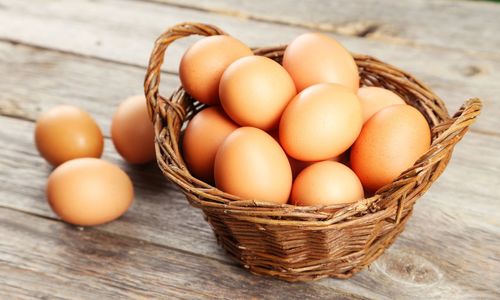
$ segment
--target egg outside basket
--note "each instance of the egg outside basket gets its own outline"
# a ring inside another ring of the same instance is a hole
[[[480,113],[481,103],[479,99],[469,99],[454,116],[450,117],[442,100],[409,74],[369,56],[363,55],[354,55],[363,85],[384,87],[400,95],[406,102],[419,110],[426,118],[432,130],[432,146],[411,168],[404,172],[392,183],[380,189],[374,196],[350,205],[323,207],[305,207],[289,205],[275,205],[254,200],[242,199],[223,192],[193,177],[189,172],[183,160],[179,146],[182,127],[204,106],[193,100],[180,86],[168,99],[159,94],[160,70],[167,47],[175,40],[192,35],[208,36],[226,34],[222,30],[210,25],[195,23],[182,23],[170,28],[157,39],[151,55],[144,86],[150,115],[155,127],[157,163],[167,177],[182,189],[191,205],[201,209],[212,228],[219,243],[238,262],[253,273],[274,276],[287,281],[308,281],[326,277],[347,278],[368,265],[384,252],[402,231],[411,214],[414,204],[440,175],[448,164],[454,147],[461,139]],[[255,55],[262,55],[280,62],[285,46],[269,48],[259,48],[254,50]]]

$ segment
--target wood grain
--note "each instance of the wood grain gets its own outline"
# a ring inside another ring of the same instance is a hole
[[[99,124],[106,136],[110,136],[110,124],[111,118],[118,104],[128,96],[136,94],[143,94],[143,83],[145,71],[142,67],[130,66],[41,49],[8,43],[0,42],[0,74],[10,74],[0,80],[0,114],[34,121],[41,112],[57,104],[78,104],[93,112],[94,117],[100,120]],[[174,90],[179,83],[178,76],[165,74],[162,79],[162,86],[165,91]]]
[[[218,24],[251,45],[274,44],[287,41],[308,28],[288,26],[272,20],[263,22],[137,1],[124,2],[79,0],[70,2],[48,1],[0,1],[0,39],[33,44],[29,46],[0,42],[0,134],[0,272],[0,298],[95,298],[96,294],[104,298],[281,298],[300,299],[306,298],[439,299],[498,299],[500,276],[500,211],[499,206],[500,164],[499,107],[496,99],[500,91],[498,84],[499,62],[494,55],[480,56],[469,51],[442,49],[426,46],[435,44],[418,36],[412,38],[423,45],[388,43],[373,36],[369,39],[337,35],[350,49],[374,55],[412,72],[443,96],[452,111],[468,96],[480,96],[486,99],[485,112],[472,133],[468,134],[455,150],[454,157],[443,175],[417,205],[406,230],[394,245],[368,269],[346,281],[330,279],[311,284],[288,284],[270,279],[257,277],[234,265],[215,244],[211,231],[197,210],[189,206],[180,191],[165,180],[154,165],[133,167],[123,163],[107,138],[104,158],[121,166],[133,179],[137,197],[134,204],[124,217],[109,224],[82,231],[59,222],[46,203],[43,189],[50,169],[38,155],[32,141],[33,121],[41,111],[60,103],[76,104],[92,113],[106,133],[116,105],[124,97],[141,92],[145,65],[154,38],[167,26],[180,21],[195,20]],[[176,60],[192,39],[170,49],[163,86],[165,94],[176,85]],[[429,6],[422,2],[422,10]]]
[[[104,128],[109,128],[109,121],[115,106],[123,97],[136,92],[134,85],[142,79],[142,69],[131,66],[127,66],[22,46],[4,45],[7,50],[2,57],[20,57],[2,65],[9,67],[1,72],[9,75],[1,87],[3,91],[2,100],[7,97],[17,105],[17,116],[28,119],[34,119],[40,110],[61,103],[77,104],[90,111]],[[460,144],[446,173],[417,207],[423,206],[422,211],[417,211],[401,241],[414,231],[412,242],[419,245],[418,241],[446,240],[449,232],[444,230],[437,238],[430,228],[448,226],[447,222],[441,221],[442,215],[451,211],[469,226],[488,229],[489,235],[494,234],[493,228],[498,225],[499,218],[497,205],[491,201],[491,197],[499,197],[495,187],[499,184],[497,177],[488,175],[498,172],[499,168],[494,149],[500,148],[498,138],[471,134]],[[131,168],[121,163],[108,140],[106,158],[120,164],[129,171],[137,186],[138,198],[133,208],[124,218],[105,227],[107,232],[125,235],[135,234],[148,241],[227,261],[215,244],[210,230],[197,211],[188,206],[180,193],[165,182],[160,174],[150,175],[155,168]],[[4,155],[4,178],[13,178],[6,182],[7,187],[0,199],[16,199],[15,203],[10,202],[1,204],[43,215],[54,217],[42,199],[45,180],[49,170],[36,154],[31,143],[32,126],[30,122],[17,123],[8,126],[5,120],[3,128],[17,128],[1,138],[9,145],[10,156]],[[412,273],[397,273],[388,278],[386,273],[373,268],[366,275],[362,274],[347,283],[330,280],[319,283],[334,287],[350,286],[349,290],[360,292],[360,286],[367,286],[381,295],[394,291],[399,287],[397,278],[407,276]],[[473,259],[456,277],[467,278],[478,263]],[[375,288],[373,283],[382,280],[393,282],[393,290]],[[441,250],[439,242],[433,246],[441,255],[437,261],[449,261],[448,252]],[[413,289],[406,289],[408,297],[421,295],[421,287]],[[447,286],[451,294],[461,285],[442,282],[443,286]],[[15,82],[23,78],[34,85],[20,85]],[[28,157],[21,159],[18,153],[24,153],[30,148]],[[418,264],[402,260],[400,264],[408,263],[419,270]],[[430,295],[437,292],[434,286],[425,291]],[[479,180],[467,180],[468,174],[474,174]],[[461,240],[457,237],[448,242],[455,245]],[[483,156],[469,156],[478,150]],[[441,273],[458,272],[453,270],[446,270]],[[423,236],[414,232],[426,232]],[[363,295],[370,296],[365,289]],[[107,88],[101,88],[104,81]],[[474,206],[469,202],[474,198]],[[414,247],[402,246],[410,250]],[[16,146],[20,139],[23,143]],[[379,262],[386,260],[385,255]],[[481,261],[482,266],[489,264]],[[138,83],[137,92],[141,89]]]
[[[7,209],[0,208],[0,273],[0,295],[3,299],[14,298],[79,299],[252,299],[260,298],[271,299],[299,299],[298,295],[305,295],[312,299],[364,299],[354,294],[317,285],[299,284],[291,285],[281,281],[250,275],[243,269],[198,256],[158,246],[135,238],[116,235],[92,229],[80,230],[60,222],[45,219]]]
[[[401,1],[381,0],[374,1],[324,0],[285,1],[281,0],[264,1],[256,5],[255,1],[247,0],[224,0],[220,1],[200,0],[147,0],[182,7],[248,19],[303,27],[313,30],[318,30],[379,40],[389,43],[435,46],[439,47],[461,49],[467,52],[479,52],[499,57],[500,39],[498,32],[500,28],[500,24],[497,20],[500,15],[500,6],[493,3],[472,1],[460,1],[440,0],[436,1],[414,0]]]
[[[34,121],[41,110],[45,110],[57,104],[73,104],[78,105],[91,112],[96,119],[106,135],[109,136],[110,121],[116,107],[120,101],[131,94],[140,93],[142,88],[143,69],[131,66],[127,66],[50,51],[42,50],[25,46],[0,43],[0,73],[9,74],[0,83],[0,89],[3,93],[0,97],[0,113]],[[469,151],[474,152],[473,148],[475,143],[485,154],[467,165],[471,170],[477,168],[484,168],[484,172],[495,171],[498,160],[493,149],[498,149],[498,138],[486,136],[484,138],[476,137],[474,143],[468,142],[466,138],[461,144],[470,145]],[[487,193],[482,193],[478,186],[470,186],[470,191],[462,191],[462,185],[458,184],[460,193],[472,194],[475,189],[484,195],[495,193],[495,177],[485,176],[488,183],[486,185]],[[172,89],[179,82],[175,76],[163,76],[164,82],[163,86],[165,90]],[[476,157],[470,158],[468,152],[459,152],[454,155],[459,157],[457,164],[468,162]],[[462,176],[456,176],[457,180],[464,180]],[[17,84],[20,82],[29,82],[29,84]],[[484,211],[492,211],[489,207]]]
[[[415,213],[406,230],[388,253],[380,258],[375,265],[348,281],[330,280],[320,281],[320,285],[350,291],[363,296],[379,298],[383,295],[400,294],[401,280],[406,285],[404,296],[410,298],[419,296],[432,297],[443,294],[443,289],[450,296],[459,292],[472,297],[482,291],[482,295],[494,295],[496,283],[500,277],[497,258],[491,254],[500,252],[499,213],[497,205],[491,201],[492,196],[498,198],[498,193],[491,189],[487,195],[474,195],[474,186],[460,182],[469,173],[476,174],[467,182],[472,183],[485,181],[491,172],[498,173],[498,162],[492,160],[489,167],[479,168],[475,165],[481,157],[473,156],[468,159],[456,157],[443,176],[417,205]],[[107,225],[95,228],[107,233],[136,238],[159,245],[212,258],[225,263],[230,263],[214,242],[211,231],[196,209],[189,207],[182,195],[162,178],[152,167],[133,168],[123,163],[107,140],[105,158],[123,167],[134,181],[137,196],[134,205],[124,217]],[[32,141],[33,122],[0,117],[0,123],[5,130],[0,137],[5,144],[0,161],[0,177],[5,188],[0,191],[0,206],[16,209],[51,218],[56,218],[44,200],[44,185],[50,169],[37,154]],[[470,134],[460,146],[465,154],[478,145],[483,145],[479,150],[487,157],[500,144],[500,140],[489,142],[478,142],[476,134]],[[498,186],[498,179],[491,176],[492,180],[487,185]],[[468,294],[460,289],[467,287]]]
[[[0,110],[2,114],[34,120],[40,111],[58,103],[70,103],[77,96],[72,92],[79,86],[89,87],[83,94],[78,96],[101,117],[108,116],[111,112],[99,108],[102,101],[107,101],[114,105],[128,95],[142,93],[142,82],[145,71],[142,67],[129,66],[63,53],[26,46],[0,42],[0,72],[8,75],[0,83],[0,87],[5,91],[0,99]],[[422,78],[443,98],[449,106],[450,113],[454,111],[466,97],[476,95],[485,95],[484,99],[486,108],[473,129],[480,132],[500,134],[500,127],[495,125],[500,122],[497,116],[500,112],[500,103],[493,101],[496,93],[500,94],[500,86],[496,85],[490,88],[488,84],[483,87],[480,81],[476,84],[464,85],[459,81],[440,78],[436,76]],[[162,92],[168,94],[180,83],[176,75],[164,74],[162,78]],[[109,118],[102,118],[104,131],[108,134],[109,124]],[[56,87],[60,87],[50,94],[44,93],[44,87]],[[40,90],[38,97],[33,97],[33,90]],[[95,94],[90,86],[101,90]],[[72,82],[66,79],[73,78]],[[25,78],[30,78],[28,83]]]
[[[140,66],[146,66],[154,39],[170,25],[188,20],[194,20],[218,25],[250,45],[274,45],[291,41],[295,36],[309,30],[301,27],[292,27],[281,24],[261,22],[230,16],[222,16],[199,11],[174,7],[153,3],[134,1],[123,2],[119,1],[101,1],[79,0],[72,1],[42,0],[20,0],[16,1],[0,0],[0,4],[5,8],[0,11],[0,39],[9,40],[70,52],[105,60]],[[478,96],[485,101],[485,109],[476,127],[480,131],[492,134],[500,134],[499,104],[494,100],[500,92],[500,87],[497,83],[500,76],[500,60],[461,51],[397,44],[388,44],[382,41],[338,35],[334,35],[352,51],[360,53],[370,54],[410,72],[433,88],[446,102],[452,112],[458,109],[465,99]],[[176,73],[180,55],[194,39],[187,39],[174,44],[169,50],[164,68],[169,72]],[[13,60],[17,56],[9,56],[8,60]]]

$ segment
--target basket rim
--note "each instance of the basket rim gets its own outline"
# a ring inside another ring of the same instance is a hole
[[[189,117],[181,103],[196,106],[191,97],[180,86],[167,98],[162,97],[158,91],[160,71],[164,53],[168,45],[176,39],[193,34],[210,35],[226,33],[214,26],[204,25],[202,33],[199,28],[191,29],[191,23],[185,23],[166,32],[157,41],[151,57],[145,81],[145,90],[149,111],[155,127],[155,134],[157,161],[164,174],[183,190],[192,206],[215,210],[257,223],[266,224],[321,226],[337,226],[343,221],[348,222],[354,216],[357,221],[377,213],[390,217],[396,209],[399,217],[402,210],[401,200],[389,205],[384,200],[395,196],[414,201],[432,184],[442,172],[450,159],[453,147],[462,137],[480,112],[481,104],[479,99],[471,99],[451,118],[444,102],[425,85],[410,74],[393,66],[368,55],[352,53],[361,74],[367,70],[377,70],[393,85],[404,86],[417,100],[426,99],[426,106],[416,105],[406,96],[394,91],[404,99],[406,103],[418,109],[426,118],[432,133],[431,149],[416,161],[414,165],[405,171],[391,183],[381,188],[372,196],[350,204],[323,206],[298,206],[290,204],[277,204],[269,202],[242,198],[222,191],[192,176],[183,160],[182,155],[172,155],[179,152],[180,131],[175,135],[172,131],[175,116],[182,117],[181,124]],[[280,57],[286,45],[252,48],[254,54],[276,59]],[[187,25],[188,32],[180,34],[174,29],[183,28]],[[436,173],[430,172],[433,167],[437,169]],[[177,141],[171,140],[172,136],[177,137]],[[171,40],[165,38],[165,34],[169,36]],[[397,216],[395,222],[400,222]],[[297,219],[287,220],[292,217]]]

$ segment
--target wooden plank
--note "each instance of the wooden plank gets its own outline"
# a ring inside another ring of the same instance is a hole
[[[179,22],[191,20],[215,24],[227,30],[250,45],[274,45],[287,42],[308,29],[277,24],[253,21],[232,16],[224,16],[152,3],[132,1],[127,2],[78,0],[67,2],[52,0],[37,1],[25,0],[14,1],[0,0],[0,4],[5,8],[0,11],[0,39],[16,41],[80,54],[139,66],[145,66],[154,40],[165,28]],[[352,51],[369,54],[391,63],[410,72],[425,82],[446,100],[452,113],[469,97],[481,97],[485,102],[486,108],[477,125],[477,129],[490,134],[498,134],[500,130],[500,121],[497,117],[500,110],[494,100],[500,92],[500,87],[497,83],[500,75],[500,61],[471,53],[408,45],[390,44],[380,41],[348,36],[334,35]],[[181,41],[169,48],[165,69],[175,74],[180,55],[193,39]],[[9,55],[8,60],[16,59]]]
[[[498,160],[494,160],[493,152],[500,144],[500,139],[484,140],[482,135],[470,134],[458,148],[456,158],[439,181],[417,205],[415,213],[406,230],[388,254],[381,257],[371,269],[362,272],[349,281],[325,280],[317,284],[334,288],[338,288],[368,297],[378,298],[382,295],[393,295],[399,292],[401,280],[406,286],[404,295],[410,298],[422,295],[442,295],[444,289],[451,297],[466,286],[470,297],[481,291],[486,295],[496,292],[496,282],[500,279],[498,260],[490,255],[500,250],[500,233],[498,229],[500,217],[498,206],[492,199],[498,199],[498,192],[494,189],[500,183],[498,178],[488,175],[500,171]],[[178,190],[168,183],[151,167],[133,168],[122,163],[107,140],[104,158],[118,164],[130,174],[136,187],[136,202],[123,218],[95,229],[106,232],[134,238],[216,259],[222,262],[230,263],[213,240],[211,231],[196,209],[190,207]],[[4,144],[0,161],[0,176],[4,187],[0,192],[0,206],[16,209],[51,218],[56,218],[44,200],[44,186],[50,169],[37,154],[32,141],[33,123],[16,119],[0,117],[0,124],[4,130],[0,135]],[[472,149],[482,152],[483,156],[468,156]],[[484,185],[482,193],[477,193],[476,186]],[[482,157],[490,161],[488,165],[480,161]]]
[[[424,291],[429,294],[436,293],[437,288],[447,287],[450,292],[457,292],[461,282],[473,282],[472,291],[483,289],[492,292],[495,275],[491,276],[492,280],[483,282],[475,272],[477,265],[486,265],[480,257],[488,257],[487,248],[472,256],[462,269],[454,270],[447,266],[461,263],[459,258],[470,254],[469,243],[480,243],[484,239],[497,241],[500,215],[497,204],[490,200],[500,198],[496,187],[500,183],[498,178],[491,176],[500,170],[496,150],[500,148],[499,138],[472,133],[456,149],[455,156],[444,175],[417,206],[417,210],[407,229],[395,246],[395,257],[405,257],[405,251],[416,251],[414,245],[420,246],[424,252],[431,251],[424,258],[432,262],[445,262],[445,268],[439,272],[457,279],[427,286]],[[142,75],[142,71],[130,66],[125,66],[20,46],[6,45],[11,48],[1,57],[17,57],[8,68],[0,70],[1,74],[9,74],[6,84],[0,87],[3,95],[17,105],[17,116],[28,119],[35,118],[39,110],[64,102],[77,104],[90,111],[101,125],[109,127],[109,121],[118,100],[137,90],[134,85]],[[198,211],[188,206],[182,195],[161,177],[153,166],[134,168],[122,163],[107,140],[105,158],[119,164],[128,171],[135,183],[138,197],[133,207],[122,219],[102,227],[104,231],[127,236],[139,236],[144,240],[229,262],[214,243],[210,229],[201,217]],[[55,217],[42,199],[46,176],[50,170],[42,159],[38,157],[32,143],[33,123],[7,118],[0,118],[3,130],[1,137],[4,147],[0,161],[0,177],[5,188],[0,193],[0,205],[51,217]],[[385,294],[396,293],[399,287],[397,282],[407,277],[404,273],[387,278],[386,271],[381,271],[375,266],[348,281],[325,280],[319,284],[351,290],[364,296],[379,298]],[[459,238],[474,228],[478,228],[486,233],[463,239]],[[422,289],[420,285],[414,288],[406,288],[408,297],[421,295]],[[28,80],[33,83],[30,87],[8,81],[13,78]],[[447,251],[442,249],[443,241],[459,255],[450,257]],[[402,260],[398,265],[406,263],[421,271],[419,264]],[[391,256],[383,256],[377,263],[392,262]],[[382,287],[374,283],[384,281],[389,281]],[[446,228],[440,232],[435,232],[434,228]],[[25,111],[28,106],[36,109]],[[467,249],[466,254],[461,252],[463,248]],[[496,265],[491,260],[487,265]]]
[[[9,75],[0,82],[0,88],[3,92],[0,98],[0,113],[31,120],[35,120],[39,112],[57,104],[66,103],[80,105],[92,113],[108,136],[110,120],[119,101],[131,94],[141,92],[141,86],[143,71],[139,68],[68,55],[55,52],[36,49],[20,45],[11,45],[0,42],[0,72]],[[494,157],[494,149],[498,148],[495,144],[498,139],[485,137],[484,141],[478,137],[474,143],[481,145],[482,150]],[[172,89],[178,81],[175,76],[164,76],[165,82],[165,89]],[[466,165],[470,168],[474,168],[476,164],[487,171],[491,165],[482,161]],[[26,82],[27,77],[32,84],[28,85],[18,84],[20,82]],[[469,155],[465,152],[456,154],[465,158]],[[470,160],[459,159],[457,163],[463,163]],[[473,187],[478,190],[485,190],[480,188]],[[493,187],[494,183],[487,186]],[[458,176],[458,181],[462,177]]]
[[[239,299],[300,299],[305,295],[312,299],[364,299],[354,294],[336,290],[322,286],[305,284],[293,284],[248,274],[245,270],[202,257],[166,248],[131,237],[115,235],[92,229],[79,230],[56,221],[45,219],[0,207],[0,273],[0,295],[6,299],[15,298],[72,299]]]
[[[479,134],[471,133],[455,148],[454,157],[443,176],[434,185],[430,192],[432,196],[426,197],[425,203],[434,203],[434,205],[456,210],[462,218],[482,224],[499,225],[500,215],[497,203],[490,200],[500,197],[500,192],[496,187],[500,182],[500,178],[489,175],[500,172],[500,161],[496,154],[500,146],[500,139],[496,137],[486,138]],[[0,193],[20,193],[18,188],[21,183],[23,187],[19,200],[24,199],[21,195],[26,193],[26,202],[20,206],[32,207],[32,198],[43,198],[44,179],[52,169],[39,157],[32,141],[33,123],[4,117],[0,117],[3,130],[1,137],[4,142],[2,162],[5,187]],[[153,164],[146,166],[132,166],[124,163],[115,151],[110,140],[106,139],[104,157],[109,160],[122,166],[132,177],[140,190],[144,189],[139,196],[153,200],[154,207],[146,207],[151,210],[152,216],[165,213],[159,211],[155,213],[155,209],[160,209],[165,203],[154,198],[178,198],[180,203],[186,204],[184,198],[178,190],[172,191],[173,184],[166,182],[160,173]],[[36,213],[50,212],[44,202],[36,204]],[[196,227],[206,223],[200,219],[193,224]],[[13,195],[5,194],[5,204],[12,203],[8,198]],[[174,210],[184,210],[183,206],[170,207]],[[192,219],[195,215],[189,215],[179,219]],[[188,212],[196,211],[185,205]],[[469,155],[475,151],[483,155]],[[211,232],[208,226],[204,226],[207,233]],[[174,206],[177,201],[167,203]],[[474,202],[470,203],[470,197],[474,198]],[[16,205],[21,203],[18,201],[11,204]],[[187,232],[178,232],[181,236]],[[206,240],[212,240],[210,235]],[[449,198],[455,199],[449,202]]]
[[[418,205],[414,217],[402,237],[391,250],[392,256],[384,255],[373,267],[348,281],[325,280],[317,284],[333,287],[342,287],[369,297],[382,298],[386,295],[399,295],[402,285],[404,298],[435,296],[443,289],[442,297],[453,295],[495,297],[495,284],[498,280],[498,260],[490,254],[498,252],[498,206],[490,200],[499,198],[494,188],[500,183],[491,175],[499,172],[495,151],[498,147],[498,138],[470,134],[458,148],[454,160],[443,177]],[[35,65],[45,65],[38,74],[51,74],[46,81],[28,71],[17,78],[32,82],[23,86],[13,82],[2,88],[2,99],[11,94],[10,104],[18,105],[18,117],[25,117],[24,100],[31,97],[34,107],[45,106],[47,99],[53,98],[52,105],[71,98],[98,116],[99,123],[109,122],[110,113],[114,109],[108,103],[118,101],[117,92],[127,84],[134,85],[138,81],[126,79],[142,72],[132,67],[118,66],[86,59],[74,59],[70,56],[32,55],[41,58]],[[169,234],[175,227],[196,216],[197,212],[188,206],[178,192],[169,192],[170,184],[165,189],[156,187],[161,184],[161,177],[148,181],[154,169],[130,168],[122,164],[129,171],[137,185],[143,189],[144,196],[140,197],[131,211],[123,219],[102,227],[105,232],[137,236],[150,241],[179,248],[224,260],[213,244],[210,231],[199,215],[184,232]],[[11,190],[0,195],[5,202],[0,204],[29,211],[38,205],[40,210],[32,212],[48,216],[50,212],[42,199],[44,182],[48,170],[42,160],[36,156],[31,143],[32,128],[21,126],[31,123],[1,118],[2,128],[11,134],[8,138],[2,137],[10,154],[3,159],[0,174],[3,186],[11,186]],[[58,67],[58,59],[75,69],[90,71],[83,73],[68,71],[64,74]],[[108,141],[106,159],[119,162]],[[115,75],[127,80],[110,81],[114,87],[108,87],[106,79]],[[410,277],[423,273],[428,275],[425,280],[415,280]],[[81,78],[96,77],[96,85],[85,85],[87,79]],[[20,58],[25,62],[23,68],[31,71],[30,59]],[[2,75],[15,73],[12,67],[1,71]],[[22,163],[24,155],[28,156],[29,163]],[[120,74],[129,71],[133,74],[129,77]],[[15,52],[14,57],[22,57],[21,52]],[[82,68],[84,64],[91,64],[89,69]],[[15,140],[22,140],[22,145],[16,144]],[[166,207],[166,201],[175,205]],[[5,52],[12,58],[13,52]],[[482,153],[480,157],[470,153]],[[175,217],[168,211],[176,211]],[[3,125],[15,121],[11,126]],[[436,284],[431,278],[439,279]],[[32,117],[38,115],[35,109]],[[13,168],[6,173],[2,170]],[[65,80],[55,80],[58,76]],[[173,218],[165,221],[165,216]],[[448,182],[450,176],[455,179]],[[206,233],[206,242],[202,240]],[[482,278],[488,273],[487,279]],[[470,246],[477,245],[477,249]]]
[[[110,137],[110,127],[111,117],[119,103],[129,96],[136,94],[143,94],[143,83],[145,72],[143,68],[124,65],[76,56],[52,51],[0,42],[0,74],[9,74],[9,76],[4,76],[0,82],[0,89],[2,93],[0,97],[0,114],[34,121],[40,113],[58,104],[78,104],[83,106],[92,113],[99,123],[105,135]],[[162,81],[162,90],[167,91],[173,91],[179,84],[178,76],[164,74]]]
[[[276,0],[265,1],[257,5],[254,1],[244,0],[224,0],[220,1],[200,0],[147,0],[162,3],[248,19],[303,27],[312,30],[326,31],[346,35],[361,36],[390,43],[417,45],[427,45],[440,47],[461,49],[467,52],[479,52],[496,56],[500,55],[500,38],[498,34],[500,27],[498,20],[500,13],[500,5],[483,1],[457,1],[443,0],[433,1],[417,0],[403,1],[379,0],[375,1],[323,0],[288,1]]]
[[[229,265],[234,265],[233,261],[228,258],[216,243],[209,225],[203,219],[200,212],[189,205],[180,191],[162,177],[157,168],[152,166],[140,167],[132,167],[124,163],[113,150],[110,141],[106,139],[104,158],[122,167],[131,177],[134,183],[136,197],[133,205],[123,217],[111,223],[93,229],[126,237],[135,238],[171,249],[177,249],[219,261]],[[10,145],[2,150],[0,157],[0,177],[3,187],[0,191],[0,207],[5,207],[56,220],[57,216],[51,211],[45,200],[44,190],[47,177],[50,173],[51,169],[37,154],[31,139],[33,126],[31,122],[10,118],[0,117],[0,123],[3,128],[13,128],[0,133],[1,140]],[[380,295],[365,287],[357,287],[353,284],[352,292],[369,298],[380,298]],[[348,291],[342,288],[344,281],[334,281],[327,287]]]
[[[137,236],[144,240],[201,254],[228,261],[215,242],[210,227],[203,219],[199,211],[189,206],[181,192],[165,179],[157,167],[153,164],[142,166],[132,166],[124,163],[114,149],[110,140],[106,138],[104,158],[122,167],[130,176],[134,183],[136,198],[130,211],[120,220],[104,226],[108,231],[129,236]],[[50,209],[46,202],[44,193],[46,180],[52,169],[38,154],[32,141],[33,123],[0,117],[3,128],[8,130],[0,135],[10,145],[5,147],[0,159],[2,186],[0,193],[0,206],[10,207],[55,219],[58,218]],[[197,238],[192,238],[194,232]]]
[[[103,121],[101,125],[107,134],[109,130],[109,115],[113,113],[113,106],[117,104],[127,95],[142,93],[142,83],[145,71],[140,67],[128,66],[46,50],[26,46],[0,42],[0,73],[9,74],[0,81],[0,88],[4,91],[0,99],[0,112],[7,115],[34,120],[40,111],[48,108],[57,103],[71,103],[76,97],[87,104]],[[485,95],[485,108],[473,130],[489,133],[500,133],[500,120],[497,116],[500,112],[500,103],[493,100],[500,92],[500,86],[496,84],[492,87],[488,81],[484,82],[479,79],[471,79],[470,85],[465,85],[459,80],[442,78],[431,74],[426,80],[434,90],[445,98],[451,113],[456,110],[465,98],[481,94]],[[161,92],[168,94],[180,83],[176,75],[163,74]],[[106,101],[112,105],[101,108],[102,101]],[[54,91],[50,93],[45,92],[50,88]]]

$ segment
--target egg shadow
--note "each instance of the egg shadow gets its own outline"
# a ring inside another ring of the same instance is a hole
[[[155,161],[148,163],[139,165],[135,164],[131,164],[124,162],[122,165],[124,170],[131,178],[136,188],[142,189],[146,189],[152,193],[157,194],[161,193],[165,191],[165,189],[172,188],[172,184],[170,182],[161,171]]]

